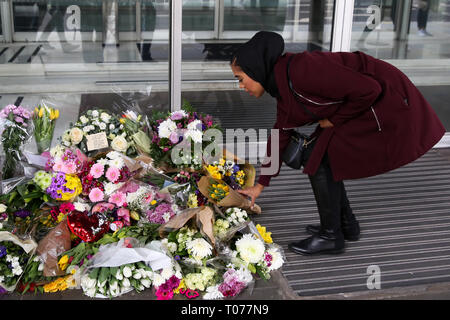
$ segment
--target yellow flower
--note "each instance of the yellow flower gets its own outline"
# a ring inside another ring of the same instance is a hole
[[[158,202],[156,200],[152,200],[151,203],[151,205],[154,205]]]
[[[63,271],[68,267],[69,263],[68,264],[69,258],[69,256],[68,255],[64,255],[59,261],[58,264],[59,268]]]
[[[75,278],[71,275],[67,276],[65,280],[67,288],[75,288],[77,285]],[[75,269],[71,272],[75,273],[76,271]]]
[[[58,290],[57,284],[54,282],[50,282],[52,283],[49,283],[43,286],[44,292],[49,293],[49,292],[54,293],[52,292],[57,292]]]
[[[225,163],[225,159],[222,158],[219,162],[219,163],[222,167]]]
[[[211,195],[211,198],[215,199],[216,197],[216,196],[213,192]]]
[[[39,117],[42,118],[44,113],[44,109],[42,106],[39,112]]]
[[[122,118],[119,120],[121,124],[125,124],[126,120],[123,118]]]
[[[185,290],[187,289],[184,279],[182,279],[179,284],[178,289],[177,287],[174,291],[175,294],[179,294],[181,289]]]
[[[256,227],[259,233],[265,242],[270,244],[273,243],[271,236],[272,233],[266,231],[266,227],[264,227],[259,224],[257,224]]]
[[[60,212],[57,218],[57,221],[58,223],[62,221],[65,216],[65,214],[61,213]]]

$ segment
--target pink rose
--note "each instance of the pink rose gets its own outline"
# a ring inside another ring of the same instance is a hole
[[[107,179],[111,182],[115,182],[119,179],[120,175],[120,170],[117,168],[113,166],[109,167],[106,173],[106,175]]]
[[[98,202],[103,201],[104,197],[104,195],[103,191],[99,188],[93,188],[89,194],[89,199],[93,202]]]
[[[90,174],[96,179],[101,177],[104,173],[104,165],[100,164],[101,163],[96,163],[91,167]]]

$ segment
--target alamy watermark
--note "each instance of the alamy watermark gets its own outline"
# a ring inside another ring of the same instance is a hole
[[[379,266],[377,265],[369,265],[366,272],[369,276],[367,279],[366,284],[368,289],[371,290],[377,289],[377,290],[381,289],[381,270]]]

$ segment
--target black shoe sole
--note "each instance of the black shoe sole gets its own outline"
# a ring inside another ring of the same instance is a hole
[[[344,253],[346,248],[329,250],[324,250],[316,252],[307,252],[299,251],[295,249],[290,246],[288,246],[288,249],[293,252],[297,254],[308,256],[323,254],[331,254],[331,255]]]

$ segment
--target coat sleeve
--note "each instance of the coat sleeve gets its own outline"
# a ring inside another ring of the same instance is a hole
[[[272,175],[260,175],[257,182],[265,186],[269,186],[271,178],[276,176],[279,174],[282,164],[281,156],[283,152],[289,143],[290,135],[281,125],[282,121],[279,110],[277,110],[277,120],[274,125],[273,129],[279,129],[279,141],[272,141],[270,134],[267,141],[266,154],[266,159],[270,159],[272,155],[271,155],[271,147],[273,143],[278,143],[278,155],[273,155],[274,157],[278,157],[278,168],[276,173]],[[260,168],[268,168],[271,166],[271,162],[264,161]]]
[[[298,92],[313,96],[321,97],[335,101],[343,101],[339,108],[332,114],[328,118],[335,126],[339,126],[370,108],[382,91],[380,84],[376,80],[369,76],[352,69],[339,62],[339,60],[329,54],[319,53],[314,52],[312,53],[305,53],[299,58],[296,66],[293,60],[293,68],[299,71],[291,75],[294,88]],[[314,106],[309,109],[314,112]]]

